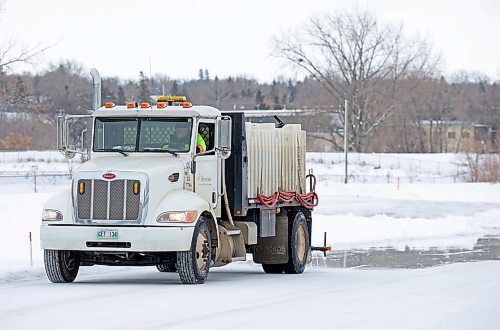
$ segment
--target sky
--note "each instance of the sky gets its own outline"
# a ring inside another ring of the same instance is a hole
[[[442,54],[442,74],[449,75],[460,70],[481,72],[494,79],[500,79],[500,0],[426,0],[412,1],[390,0],[205,0],[73,0],[5,0],[0,16],[0,45],[5,46],[9,40],[16,40],[17,45],[52,45],[37,62],[37,67],[16,66],[15,71],[47,69],[47,63],[57,63],[65,59],[82,64],[86,71],[95,66],[104,77],[117,76],[126,79],[138,79],[140,70],[147,75],[164,74],[176,79],[196,79],[200,68],[207,69],[212,77],[243,76],[269,82],[280,76],[287,78],[300,78],[301,74],[271,55],[272,38],[286,31],[302,26],[308,18],[358,6],[371,9],[382,22],[398,24],[403,23],[408,36],[418,35],[432,42],[435,52]]]

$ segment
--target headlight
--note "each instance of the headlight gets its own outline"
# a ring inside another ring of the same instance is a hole
[[[160,214],[157,218],[157,222],[185,222],[190,223],[194,221],[195,221],[197,215],[197,211],[186,211],[184,212],[165,212]]]
[[[61,212],[57,210],[49,209],[44,209],[42,215],[42,221],[59,221],[63,220],[63,216]]]

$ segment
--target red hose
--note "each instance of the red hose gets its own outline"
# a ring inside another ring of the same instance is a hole
[[[303,206],[309,209],[311,209],[317,206],[319,201],[318,196],[315,191],[316,181],[316,177],[312,174],[308,174],[305,179],[310,178],[311,182],[311,190],[309,193],[301,194],[294,192],[287,192],[279,191],[274,194],[269,196],[261,194],[257,195],[257,200],[262,204],[268,208],[274,208],[278,202],[290,202],[297,201]]]
[[[294,192],[283,192],[279,191],[274,194],[269,196],[261,194],[259,194],[257,198],[259,202],[268,208],[274,208],[278,202],[288,202],[297,201],[303,206],[310,209],[316,207],[319,201],[318,196],[314,191],[305,194],[301,194]]]

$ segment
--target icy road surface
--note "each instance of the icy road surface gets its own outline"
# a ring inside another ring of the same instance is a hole
[[[182,285],[176,274],[159,273],[154,268],[105,268],[101,267],[85,268],[74,284],[51,284],[43,276],[0,282],[0,329],[246,329],[424,329],[497,329],[500,322],[498,303],[500,299],[500,261],[457,264],[416,270],[362,269],[335,269],[311,267],[302,275],[278,275],[264,274],[260,267],[250,262],[236,264],[212,271],[205,285]]]

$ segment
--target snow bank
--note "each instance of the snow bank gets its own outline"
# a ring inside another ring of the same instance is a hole
[[[332,180],[322,180],[316,186],[321,202],[312,215],[314,219],[312,237],[314,245],[322,245],[324,232],[328,232],[328,242],[335,249],[363,248],[392,246],[397,248],[412,247],[471,247],[480,236],[488,234],[498,234],[500,225],[500,185],[461,183],[434,184],[426,183],[401,184],[359,183],[339,184]],[[42,206],[51,194],[69,187],[69,180],[62,178],[39,184],[37,193],[33,192],[33,178],[27,177],[9,181],[0,181],[0,224],[3,228],[0,232],[0,272],[11,272],[16,267],[29,266],[29,231],[33,237],[33,254],[35,267],[42,265],[42,254],[39,248],[39,229]],[[461,155],[450,154],[440,155],[384,155],[374,154],[363,155],[355,154],[352,159],[360,158],[361,162],[373,165],[358,165],[365,168],[380,163],[386,170],[397,171],[398,160],[402,171],[403,165],[422,161],[421,171],[438,176],[437,169],[455,171]],[[29,169],[34,159],[42,170],[53,171],[69,167],[57,152],[47,152],[35,155],[10,153],[0,153],[0,169],[12,168]],[[336,161],[340,154],[314,154],[308,154],[308,167],[313,167],[316,174],[329,174],[328,165],[341,166]]]

